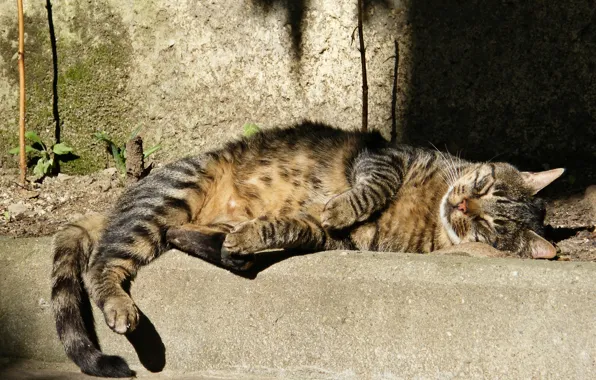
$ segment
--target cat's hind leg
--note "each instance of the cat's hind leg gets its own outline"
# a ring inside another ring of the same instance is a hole
[[[253,255],[231,256],[221,249],[227,234],[232,228],[232,226],[226,225],[215,225],[205,226],[190,224],[186,224],[178,227],[172,227],[167,231],[166,238],[170,245],[192,256],[200,258],[211,263],[231,270],[242,271],[249,269],[253,263]]]
[[[269,249],[290,249],[313,250],[321,250],[326,248],[327,234],[316,219],[306,213],[293,217],[262,217],[241,223],[234,228],[226,237],[223,243],[223,250],[230,253],[233,258]]]

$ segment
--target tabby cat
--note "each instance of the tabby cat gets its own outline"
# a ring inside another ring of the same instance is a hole
[[[121,357],[101,354],[92,323],[87,322],[90,314],[89,296],[103,312],[106,322],[113,331],[122,334],[132,331],[138,325],[139,313],[126,289],[141,267],[150,263],[171,247],[177,247],[189,253],[233,270],[248,269],[256,252],[273,248],[297,249],[314,251],[328,249],[388,250],[400,252],[429,252],[468,242],[484,243],[502,251],[511,251],[523,257],[550,258],[556,255],[556,249],[541,236],[543,230],[544,204],[532,196],[561,175],[562,169],[536,173],[520,172],[507,163],[471,163],[439,152],[401,145],[392,146],[377,133],[349,132],[314,123],[306,122],[289,129],[271,129],[229,144],[222,149],[171,163],[129,188],[107,216],[93,216],[65,227],[54,236],[54,253],[52,299],[58,333],[68,355],[85,373],[98,376],[127,377],[135,374]]]

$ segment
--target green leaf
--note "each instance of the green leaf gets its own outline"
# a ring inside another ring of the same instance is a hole
[[[568,175],[567,177],[568,183],[573,186],[576,181],[576,177],[573,175]]]
[[[161,144],[158,144],[144,151],[143,154],[144,158],[146,158],[157,151],[162,148]]]
[[[102,141],[106,141],[104,140],[108,137],[106,137],[105,133],[101,132],[96,132],[92,135],[97,139]]]
[[[39,152],[41,151],[29,145],[26,145],[25,148],[25,152],[28,153],[35,152]],[[19,154],[20,152],[20,147],[16,147],[10,150],[9,151],[10,154]]]
[[[245,137],[249,137],[258,133],[262,131],[261,130],[259,126],[253,123],[245,123],[243,127],[243,134]]]
[[[92,135],[98,140],[104,142],[110,146],[115,145],[110,139],[104,132],[97,132]]]
[[[50,173],[54,163],[54,159],[50,159],[46,161],[45,160],[43,168],[44,170],[44,175]]]
[[[27,131],[25,134],[26,139],[28,139],[41,145],[45,147],[41,139],[35,132],[31,131]]]
[[[116,146],[112,144],[111,147],[112,155],[114,159],[116,166],[121,173],[126,173],[126,167],[124,158],[123,154],[125,153],[122,151]]]
[[[54,153],[58,155],[63,155],[73,151],[73,149],[62,143],[57,143],[59,144],[55,144],[52,149]]]
[[[137,136],[140,131],[142,127],[143,126],[141,126],[137,127],[129,136],[129,139],[127,140],[131,140],[133,139]]]
[[[43,177],[44,173],[44,162],[46,162],[45,160],[41,159],[39,160],[38,160],[33,172],[34,172],[35,175],[40,178]]]

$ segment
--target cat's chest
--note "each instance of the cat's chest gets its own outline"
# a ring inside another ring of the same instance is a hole
[[[440,204],[444,191],[442,183],[432,180],[424,182],[405,183],[396,196],[381,214],[376,222],[377,234],[375,238],[376,249],[383,250],[418,252],[429,252],[436,249],[438,245],[442,245],[440,237],[439,214]]]

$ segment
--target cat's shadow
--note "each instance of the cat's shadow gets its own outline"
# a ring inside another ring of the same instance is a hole
[[[144,313],[139,308],[139,323],[136,329],[130,332],[125,335],[127,339],[131,344],[136,352],[140,362],[145,368],[151,372],[158,372],[162,371],[166,364],[166,349],[161,338],[154,325]]]
[[[138,357],[141,364],[149,371],[154,373],[162,371],[166,364],[166,348],[157,330],[154,325],[146,315],[139,308],[139,324],[135,330],[124,335],[133,347]],[[275,264],[292,257],[306,255],[314,252],[292,250],[278,250],[274,251],[262,252],[255,256],[253,264],[249,270],[242,271],[231,269],[217,263],[209,263],[241,277],[251,280],[255,279],[259,273]]]
[[[261,252],[255,255],[252,266],[247,270],[243,270],[243,271],[227,268],[223,266],[217,265],[218,266],[229,271],[234,274],[244,278],[252,280],[257,278],[258,274],[273,265],[293,257],[302,256],[314,253],[314,251],[292,250],[286,249],[288,250],[276,250]]]

